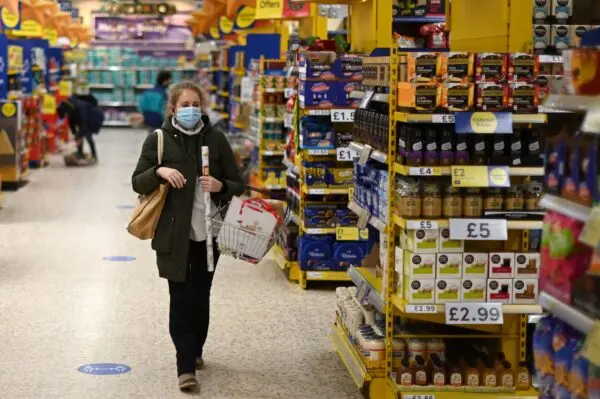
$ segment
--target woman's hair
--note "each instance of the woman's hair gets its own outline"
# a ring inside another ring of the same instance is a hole
[[[186,90],[190,90],[195,92],[199,97],[202,108],[205,108],[208,104],[207,97],[201,87],[192,81],[184,81],[174,84],[169,91],[166,114],[171,115],[171,110],[174,109],[182,94]]]

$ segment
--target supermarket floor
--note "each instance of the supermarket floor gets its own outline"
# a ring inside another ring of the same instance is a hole
[[[174,350],[168,334],[168,289],[166,281],[158,278],[150,244],[130,238],[124,228],[131,209],[122,209],[136,200],[128,183],[145,133],[138,130],[105,130],[98,136],[100,165],[88,168],[65,168],[60,157],[52,157],[50,167],[32,172],[29,184],[16,193],[9,193],[0,214],[0,397],[9,399],[24,398],[170,398],[191,397],[177,390]],[[305,291],[290,283],[271,260],[257,266],[222,261],[218,266],[212,297],[212,322],[205,355],[207,368],[199,373],[201,392],[192,397],[256,399],[285,398],[360,398],[358,390],[331,346],[328,336],[335,306],[335,296],[331,289],[310,289]],[[79,372],[78,367],[92,363],[117,363],[132,367],[130,372],[118,375],[90,375]],[[102,259],[111,256],[136,257],[132,262],[112,262]]]

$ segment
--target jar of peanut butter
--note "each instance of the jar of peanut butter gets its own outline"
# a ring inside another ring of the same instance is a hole
[[[436,182],[429,182],[424,185],[423,189],[422,198],[422,216],[428,218],[440,218],[442,214],[442,198],[439,186]]]
[[[485,194],[484,203],[484,211],[501,211],[503,208],[504,199],[503,192],[501,188],[488,188]]]
[[[463,211],[463,199],[461,189],[448,185],[444,191],[443,206],[443,216],[446,218],[451,218],[462,217]]]
[[[521,187],[517,186],[513,186],[508,189],[505,199],[505,211],[521,211],[524,209],[525,201],[525,197]]]
[[[540,183],[535,182],[528,185],[527,190],[525,193],[525,210],[530,211],[540,211],[541,209],[539,204],[541,197],[542,187]]]
[[[407,218],[416,218],[421,217],[422,202],[421,195],[419,191],[419,187],[415,180],[411,179],[398,179],[397,184],[397,191],[399,200],[399,207],[397,210],[400,216]]]

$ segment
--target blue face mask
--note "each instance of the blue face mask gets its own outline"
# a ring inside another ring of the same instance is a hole
[[[192,129],[197,126],[198,122],[200,121],[202,116],[201,109],[197,107],[189,106],[191,107],[185,107],[177,109],[176,118],[177,122],[183,127],[187,129]]]

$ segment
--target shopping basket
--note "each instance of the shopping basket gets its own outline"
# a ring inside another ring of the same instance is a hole
[[[271,192],[250,187],[246,188],[272,198],[265,200],[255,198],[247,199],[236,198],[224,206],[219,207],[218,211],[212,216],[212,226],[213,236],[217,236],[217,243],[221,255],[229,256],[253,264],[260,262],[272,248],[276,240],[276,234],[282,223],[287,223],[290,214],[289,207],[284,201],[273,197],[285,198],[285,194],[281,197],[275,195]],[[270,218],[274,215],[275,225],[268,225],[264,231],[258,224],[248,225],[243,224],[241,217],[235,217],[237,213],[241,216],[241,211],[245,206],[253,211],[266,213]],[[236,208],[229,207],[235,202]]]

